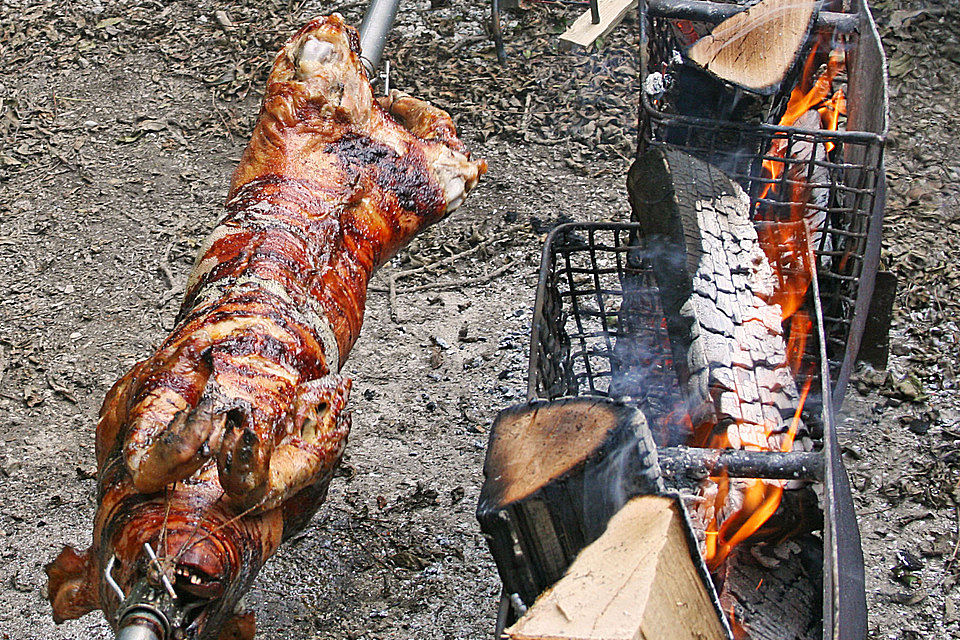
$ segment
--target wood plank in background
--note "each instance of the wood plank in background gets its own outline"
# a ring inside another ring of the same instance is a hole
[[[600,21],[597,25],[592,23],[591,12],[587,11],[579,17],[569,29],[560,36],[561,48],[570,48],[574,46],[588,47],[597,39],[606,35],[622,20],[628,11],[636,7],[638,0],[599,0],[598,5],[600,16]]]

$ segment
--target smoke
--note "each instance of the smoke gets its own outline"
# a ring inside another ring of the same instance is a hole
[[[643,413],[654,441],[660,446],[674,446],[687,443],[692,433],[692,424],[687,406],[680,389],[673,344],[670,338],[666,316],[661,300],[661,293],[652,273],[654,263],[668,262],[678,267],[685,259],[683,248],[650,241],[643,247],[637,247],[628,254],[627,264],[621,279],[623,296],[618,314],[611,366],[610,395],[636,404]],[[685,358],[678,362],[685,367]]]
[[[657,456],[657,447],[644,414],[636,410],[621,434],[621,439],[604,455],[584,472],[583,501],[584,531],[589,539],[595,539],[601,535],[609,519],[632,497],[660,493],[665,491]]]

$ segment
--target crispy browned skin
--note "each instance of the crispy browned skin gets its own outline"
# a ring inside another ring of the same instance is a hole
[[[154,355],[134,367],[107,394],[96,431],[100,498],[91,550],[81,555],[68,548],[48,568],[50,597],[57,622],[101,607],[111,618],[119,603],[100,576],[113,553],[119,559],[113,575],[126,590],[142,575],[142,543],[147,542],[157,550],[177,589],[211,601],[194,624],[191,637],[204,637],[222,627],[234,637],[252,636],[252,619],[233,617],[233,606],[283,539],[303,527],[319,506],[345,446],[350,421],[345,409],[350,383],[336,374],[360,333],[368,282],[373,272],[421,230],[459,206],[487,167],[483,161],[470,161],[447,114],[419,100],[395,93],[376,102],[359,61],[357,34],[337,14],[308,23],[280,50],[271,73],[258,124],[232,180],[224,218],[204,243],[192,273],[176,327]]]
[[[270,508],[304,486],[305,474],[279,468],[269,461],[302,459],[301,446],[281,424],[299,384],[337,372],[358,336],[363,316],[367,283],[372,273],[418,232],[460,204],[486,166],[467,159],[448,114],[414,98],[393,95],[382,102],[404,125],[400,125],[374,99],[355,53],[356,44],[338,19],[331,19],[300,31],[279,55],[269,79],[261,117],[231,184],[226,217],[208,238],[193,271],[177,328],[154,358],[141,365],[122,394],[128,410],[111,418],[123,425],[124,456],[138,490],[150,492],[191,475],[209,458],[217,458],[221,485],[238,506]],[[120,427],[101,425],[119,435]],[[107,440],[100,455],[114,446]]]

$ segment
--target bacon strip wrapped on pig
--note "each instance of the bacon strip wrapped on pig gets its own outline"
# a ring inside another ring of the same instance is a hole
[[[112,621],[121,602],[102,577],[108,560],[116,556],[112,577],[127,594],[144,575],[143,543],[157,550],[160,568],[177,590],[203,602],[188,619],[184,637],[210,637],[233,616],[233,607],[281,540],[305,525],[323,499],[346,442],[350,422],[344,408],[351,383],[337,374],[360,333],[368,282],[374,271],[425,228],[458,207],[486,169],[485,162],[470,160],[447,113],[397,91],[376,101],[359,59],[358,34],[335,14],[309,22],[280,50],[270,74],[259,120],[233,179],[226,202],[226,214],[201,247],[174,330],[153,356],[135,366],[107,393],[97,428],[99,502],[92,549],[81,555],[68,548],[48,567],[50,599],[58,622],[101,607]]]

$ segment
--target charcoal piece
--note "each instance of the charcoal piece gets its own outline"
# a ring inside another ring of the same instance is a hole
[[[710,387],[721,390],[735,391],[736,384],[732,369],[728,367],[719,367],[710,371],[709,380]]]
[[[783,417],[780,411],[774,406],[767,404],[762,404],[761,407],[764,419],[764,424],[772,431],[782,424],[782,419]]]
[[[776,544],[741,545],[733,551],[726,563],[720,599],[722,608],[727,612],[734,611],[735,629],[739,627],[751,640],[818,640],[823,637],[821,612],[822,606],[822,542],[811,534],[796,539]]]

